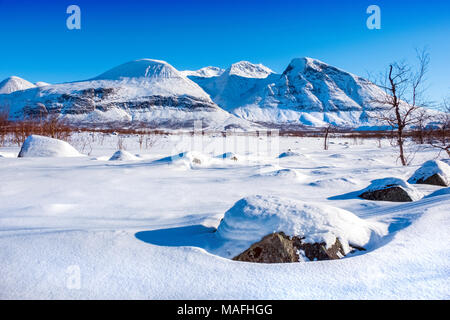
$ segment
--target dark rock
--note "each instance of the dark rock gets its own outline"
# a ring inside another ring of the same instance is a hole
[[[336,243],[329,248],[326,248],[326,243],[314,243],[312,244],[303,242],[304,238],[296,237],[298,236],[290,237],[286,236],[283,232],[279,232],[268,235],[258,242],[254,244],[248,249],[234,258],[232,260],[259,263],[290,263],[302,261],[304,256],[311,261],[320,260],[330,260],[339,259],[345,256],[345,255],[342,245],[337,238]],[[302,256],[301,258],[298,253],[302,251]]]
[[[370,191],[362,193],[359,197],[368,200],[380,201],[403,202],[411,202],[414,200],[410,196],[405,190],[400,187],[396,186],[391,187],[379,190]]]
[[[435,174],[425,179],[418,179],[416,183],[419,184],[423,184],[441,186],[446,187],[448,186],[445,180],[439,174]]]

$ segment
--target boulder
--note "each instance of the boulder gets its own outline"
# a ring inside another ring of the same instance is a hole
[[[345,252],[338,238],[332,246],[327,248],[326,243],[304,243],[302,238],[296,236],[290,237],[281,232],[277,232],[266,236],[260,241],[254,244],[244,252],[233,258],[232,260],[259,263],[289,263],[307,261],[333,260],[341,258],[345,256]]]
[[[215,234],[222,246],[215,251],[221,256],[240,261],[268,263],[283,263],[303,261],[338,259],[358,248],[362,249],[371,241],[379,236],[385,235],[387,231],[387,225],[362,219],[350,212],[342,209],[317,203],[311,203],[282,197],[257,195],[241,199],[230,209],[226,213],[221,221]]]
[[[446,163],[442,161],[435,160],[431,160],[424,163],[413,175],[408,181],[409,183],[414,184],[424,184],[440,186],[446,187],[450,186],[450,166]]]
[[[402,202],[410,202],[420,200],[423,196],[417,189],[410,185],[405,181],[401,179],[397,178],[385,178],[381,179],[373,180],[370,186],[365,189],[361,191],[359,197],[368,200],[379,201]]]

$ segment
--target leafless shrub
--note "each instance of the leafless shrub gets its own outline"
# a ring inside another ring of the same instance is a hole
[[[429,55],[425,49],[420,51],[416,49],[418,63],[415,69],[405,62],[397,62],[390,64],[387,72],[381,75],[377,85],[385,91],[384,95],[372,101],[380,111],[370,115],[388,125],[395,134],[395,142],[399,149],[399,158],[403,166],[407,166],[409,162],[405,150],[405,132],[407,128],[422,123],[424,119],[419,111],[421,107],[425,107],[428,103],[424,98],[424,83],[430,60]]]

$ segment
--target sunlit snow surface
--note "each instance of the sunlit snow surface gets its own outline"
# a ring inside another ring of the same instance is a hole
[[[386,141],[381,149],[376,141],[358,141],[332,138],[329,151],[322,151],[323,140],[313,138],[280,138],[279,148],[268,154],[258,154],[246,145],[253,146],[261,138],[238,137],[230,146],[220,137],[204,137],[202,150],[195,149],[191,141],[178,136],[160,137],[151,149],[139,148],[138,137],[127,138],[122,142],[128,152],[139,155],[139,161],[107,161],[118,149],[118,137],[75,136],[70,142],[77,150],[90,156],[70,158],[15,158],[20,150],[17,146],[0,148],[0,298],[68,299],[74,298],[177,299],[340,299],[352,298],[369,299],[379,298],[398,299],[450,299],[450,250],[448,245],[450,225],[450,194],[439,187],[427,185],[414,185],[425,197],[418,201],[404,204],[369,201],[357,198],[358,192],[369,185],[372,180],[395,176],[406,181],[426,160],[435,159],[437,152],[429,150],[416,152],[413,165],[405,168],[396,163],[396,154]],[[368,223],[384,226],[388,234],[378,239],[372,239],[364,252],[349,255],[341,260],[274,265],[254,264],[233,261],[221,256],[219,244],[211,241],[224,214],[240,199],[258,194],[287,198],[302,202],[323,204],[349,211]],[[277,157],[289,149],[298,156]],[[80,287],[72,282],[78,270]],[[237,160],[222,156],[231,151]]]

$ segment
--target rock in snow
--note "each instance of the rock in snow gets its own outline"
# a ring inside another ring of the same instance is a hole
[[[424,163],[413,175],[408,181],[409,183],[414,184],[426,184],[446,187],[450,185],[450,166],[442,161],[435,160],[431,160]]]
[[[370,186],[365,189],[361,191],[360,197],[367,200],[383,201],[400,202],[408,202],[420,200],[423,196],[416,188],[412,186],[402,179],[389,177],[391,178],[388,178],[373,180]]]
[[[325,243],[317,243],[311,244],[307,243],[303,243],[303,239],[299,237],[288,237],[282,232],[274,233],[267,236],[257,243],[253,244],[250,248],[233,259],[233,260],[238,261],[261,263],[288,263],[304,261],[309,261],[332,260],[339,259],[345,256],[344,250],[338,238],[333,246],[327,247]]]
[[[78,151],[69,144],[67,142],[43,136],[35,135],[30,135],[25,141],[22,146],[18,157],[78,157],[82,156]]]
[[[138,160],[139,158],[132,154],[124,150],[118,150],[113,154],[109,160],[110,161],[131,161]]]
[[[241,261],[244,256],[252,256],[257,260],[261,259],[255,257],[255,247],[261,247],[261,243],[252,248],[253,245],[263,240],[264,247],[271,251],[276,241],[285,249],[277,250],[281,247],[275,244],[277,253],[273,255],[290,261],[296,256],[292,252],[292,247],[301,248],[311,257],[319,259],[326,255],[330,258],[341,252],[342,256],[351,252],[354,247],[363,247],[368,244],[373,235],[386,233],[385,227],[379,224],[368,222],[345,210],[321,204],[312,204],[301,201],[273,196],[262,196],[258,195],[245,198],[240,200],[229,210],[225,214],[217,230],[217,236],[223,240],[235,245],[228,245],[229,254]],[[265,257],[270,260],[271,253],[266,252]],[[286,237],[297,237],[291,239]]]

